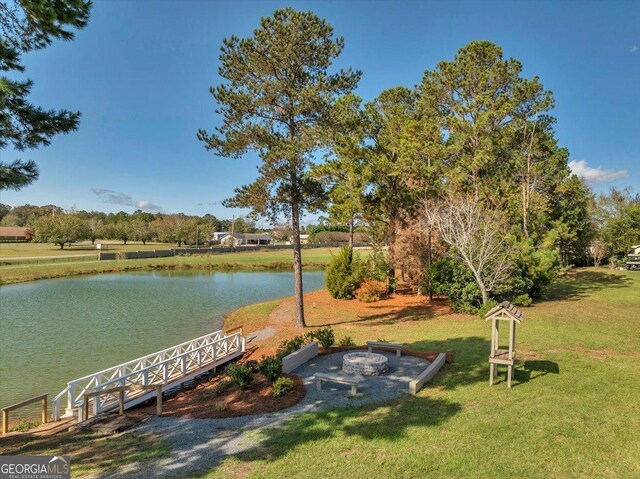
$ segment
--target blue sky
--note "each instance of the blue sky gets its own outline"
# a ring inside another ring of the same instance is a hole
[[[133,212],[136,208],[203,215],[208,212],[223,218],[243,212],[224,209],[219,203],[238,186],[254,180],[259,160],[253,155],[241,160],[216,158],[195,138],[198,128],[212,129],[218,122],[208,88],[221,82],[217,74],[219,48],[225,36],[249,36],[261,17],[284,5],[314,11],[334,26],[336,34],[344,36],[346,47],[336,66],[360,68],[364,74],[356,93],[370,101],[383,90],[398,85],[412,86],[419,82],[425,69],[432,69],[440,59],[451,60],[458,49],[473,40],[484,39],[502,45],[506,57],[515,57],[524,64],[524,76],[538,75],[547,89],[553,90],[556,100],[557,134],[560,144],[569,148],[574,167],[600,191],[629,185],[639,192],[640,132],[640,1],[607,2],[416,2],[351,1],[335,2],[110,1],[96,0],[88,27],[77,33],[74,42],[60,42],[24,57],[28,76],[36,82],[31,101],[44,107],[78,110],[83,114],[79,130],[68,135],[55,137],[50,147],[19,154],[22,159],[35,159],[42,172],[38,182],[18,192],[2,192],[1,202],[11,204],[57,204],[66,208]],[[6,149],[0,153],[6,162],[17,156]]]

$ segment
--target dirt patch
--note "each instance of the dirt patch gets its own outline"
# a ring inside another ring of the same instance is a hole
[[[167,416],[193,418],[225,418],[267,413],[289,408],[305,397],[305,390],[303,382],[297,375],[285,375],[294,381],[294,390],[282,397],[276,398],[272,396],[272,384],[263,374],[256,373],[252,382],[244,391],[231,384],[224,387],[221,383],[226,380],[226,376],[222,374],[215,375],[209,380],[198,383],[192,388],[181,392],[164,400],[162,416]],[[152,400],[150,405],[135,409],[139,412],[146,412],[153,413],[155,409],[155,404]]]

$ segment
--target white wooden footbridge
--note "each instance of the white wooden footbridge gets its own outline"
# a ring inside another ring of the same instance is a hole
[[[221,330],[92,374],[68,382],[67,386],[53,400],[53,420],[57,421],[64,417],[76,416],[81,420],[85,394],[130,386],[144,386],[161,385],[162,392],[174,388],[243,354],[246,350],[246,339],[240,329],[225,333]],[[92,397],[89,407],[93,415],[119,408],[119,393],[106,393]],[[124,409],[132,407],[156,396],[156,390],[136,390],[132,388],[124,392]],[[62,403],[66,398],[66,409],[62,415]]]

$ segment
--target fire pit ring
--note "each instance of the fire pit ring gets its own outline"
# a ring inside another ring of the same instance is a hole
[[[348,353],[343,356],[343,365],[342,369],[344,373],[351,374],[358,374],[368,376],[376,376],[384,374],[388,371],[388,358],[380,354],[364,352],[351,352],[353,353]]]

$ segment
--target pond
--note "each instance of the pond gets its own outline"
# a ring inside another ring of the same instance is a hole
[[[243,273],[162,272],[134,272],[49,280],[0,287],[0,407],[48,392],[50,401],[71,380],[220,329],[226,313],[245,305],[293,295],[293,274],[288,272]],[[323,288],[324,272],[306,272],[303,279],[305,292]]]

